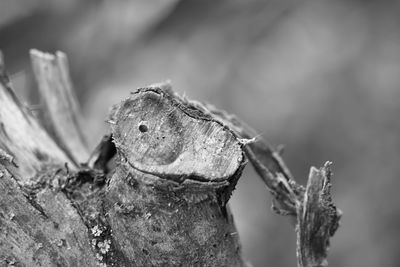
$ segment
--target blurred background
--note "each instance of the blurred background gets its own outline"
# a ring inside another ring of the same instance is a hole
[[[85,130],[92,148],[108,129],[104,121],[110,106],[124,98],[135,88],[170,79],[176,91],[186,94],[189,98],[208,102],[237,115],[255,128],[272,144],[284,144],[286,148],[284,158],[297,180],[304,184],[311,166],[322,166],[327,159],[334,162],[333,193],[335,201],[343,212],[342,224],[332,241],[328,259],[331,266],[400,266],[400,197],[397,193],[400,186],[400,125],[396,118],[400,113],[400,1],[344,0],[329,1],[271,0],[116,0],[112,1],[100,0],[0,0],[0,45],[17,94],[31,104],[39,104],[29,60],[29,48],[53,52],[60,50],[68,54],[74,84],[87,122]],[[271,212],[271,196],[249,165],[245,171],[230,201],[246,258],[255,266],[296,266],[295,247],[295,233],[288,220]]]

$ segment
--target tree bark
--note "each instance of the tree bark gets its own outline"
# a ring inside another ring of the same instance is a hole
[[[131,94],[129,98],[114,107],[109,119],[112,137],[106,137],[89,159],[79,121],[79,117],[66,70],[65,56],[59,52],[55,56],[32,50],[33,66],[44,103],[45,120],[40,123],[17,99],[13,93],[5,73],[1,72],[0,109],[1,130],[0,135],[1,160],[0,199],[0,260],[5,264],[24,266],[244,266],[237,234],[227,203],[246,162],[241,142],[232,131],[208,115],[196,109],[169,90],[156,87],[143,88]]]
[[[277,152],[261,140],[257,140],[252,129],[232,116],[209,106],[182,98],[173,92],[168,84],[153,85],[133,92],[129,97],[113,107],[108,119],[110,131],[91,154],[87,149],[80,114],[68,72],[67,60],[62,52],[52,56],[32,49],[31,57],[43,104],[40,114],[36,117],[16,98],[4,69],[4,64],[0,53],[0,265],[21,266],[245,266],[235,225],[227,203],[246,164],[248,158],[275,198],[275,211],[293,217],[296,225],[299,266],[325,266],[329,239],[336,232],[341,212],[333,205],[330,194],[330,163],[319,170],[312,168],[306,189],[296,184],[290,172]]]

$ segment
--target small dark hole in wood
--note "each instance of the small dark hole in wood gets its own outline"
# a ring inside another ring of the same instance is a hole
[[[152,226],[153,230],[153,231],[157,232],[161,232],[161,228],[159,226],[155,225]]]
[[[48,160],[48,156],[44,153],[37,149],[36,149],[32,152],[34,152],[34,154],[39,161],[46,161]]]
[[[143,133],[148,131],[148,127],[146,125],[142,124],[140,124],[139,127],[139,131]]]
[[[129,174],[126,178],[126,181],[128,185],[135,189],[138,187],[138,181],[130,175]]]
[[[142,249],[142,250],[145,255],[149,255],[149,253],[146,249]]]

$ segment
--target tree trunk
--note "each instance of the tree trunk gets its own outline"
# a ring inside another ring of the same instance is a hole
[[[250,129],[235,118],[208,106],[181,98],[173,92],[168,84],[161,84],[139,89],[119,104],[114,106],[108,119],[111,130],[91,154],[87,149],[79,109],[72,89],[65,54],[58,52],[55,56],[31,50],[34,71],[44,105],[36,116],[15,97],[0,57],[0,264],[14,266],[247,266],[242,257],[237,232],[227,203],[246,163],[245,153],[275,197],[278,212],[295,216],[298,241],[299,266],[325,266],[329,238],[337,229],[340,213],[330,200],[330,172],[327,164],[322,170],[313,169],[306,189],[295,183],[289,171],[278,154],[263,142],[255,143]]]

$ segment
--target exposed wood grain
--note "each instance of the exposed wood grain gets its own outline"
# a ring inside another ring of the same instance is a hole
[[[204,112],[210,113],[213,117],[228,127],[233,131],[239,136],[244,139],[243,142],[248,145],[253,152],[257,155],[258,160],[262,162],[265,167],[274,175],[280,173],[288,181],[293,180],[293,176],[283,160],[280,154],[282,152],[275,149],[264,140],[257,132],[244,122],[235,116],[236,115],[229,114],[223,110],[218,109],[211,105],[206,103],[205,104],[195,101],[191,101],[191,104],[196,107],[204,110]]]
[[[192,102],[193,105],[202,109],[206,112],[213,114],[215,118],[231,128],[240,137],[244,138],[242,141],[245,145],[243,149],[254,168],[268,188],[274,198],[272,207],[275,212],[282,215],[289,215],[292,219],[296,228],[297,238],[297,258],[299,267],[320,267],[328,265],[327,254],[330,239],[335,233],[338,228],[340,219],[342,213],[333,203],[330,191],[331,184],[330,179],[331,175],[330,166],[331,163],[327,162],[324,167],[318,170],[312,166],[306,188],[296,183],[291,173],[281,157],[281,151],[273,148],[269,145],[249,126],[234,116],[210,106],[196,102]]]
[[[32,49],[30,52],[33,69],[38,85],[39,91],[44,103],[42,114],[44,117],[43,123],[48,131],[52,134],[56,141],[76,164],[85,162],[90,157],[84,135],[81,129],[82,122],[82,118],[77,100],[73,90],[72,83],[69,74],[67,58],[64,53],[58,52],[54,55],[42,52]]]
[[[73,167],[72,163],[65,154],[35,119],[33,115],[29,112],[17,98],[11,88],[10,82],[4,70],[4,64],[0,61],[0,149],[14,159],[14,164],[7,166],[21,182],[29,182],[43,166],[51,164],[63,164],[68,163]]]
[[[321,169],[311,168],[303,202],[298,204],[297,211],[297,218],[298,223],[296,228],[297,236],[297,249],[298,263],[300,267],[324,267],[328,265],[327,256],[329,245],[329,238],[334,235],[339,226],[339,222],[341,213],[332,202],[330,190],[331,186],[331,172],[330,167],[331,163],[327,162]]]
[[[233,175],[243,160],[241,144],[230,130],[198,110],[189,108],[178,98],[158,88],[145,88],[134,93],[117,108],[115,108],[110,121],[113,132],[114,141],[117,147],[133,167],[141,171],[161,176],[168,176],[179,181],[187,178],[206,181],[218,181],[225,180]]]

